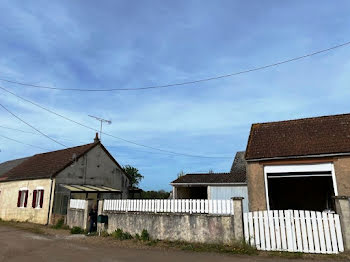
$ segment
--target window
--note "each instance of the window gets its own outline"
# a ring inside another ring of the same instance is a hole
[[[27,207],[28,194],[28,190],[26,189],[20,189],[18,195],[17,207],[21,207],[23,208]]]
[[[34,208],[42,208],[43,206],[43,200],[44,194],[44,190],[40,189],[37,189],[33,191],[33,195],[32,206]]]

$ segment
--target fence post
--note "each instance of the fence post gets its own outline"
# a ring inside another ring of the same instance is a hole
[[[98,208],[97,213],[98,217],[99,215],[103,215],[103,212],[104,200],[98,200]],[[98,221],[97,226],[97,231],[99,234],[99,236],[104,229],[105,229],[105,225],[103,223],[99,223]]]
[[[243,197],[232,197],[233,211],[234,231],[234,237],[235,241],[242,241],[244,236],[243,233]]]
[[[350,251],[350,196],[337,196],[333,197],[335,200],[335,205],[337,214],[339,214],[342,233],[343,236],[344,248],[346,251]]]

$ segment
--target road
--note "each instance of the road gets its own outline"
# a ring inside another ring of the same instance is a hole
[[[220,261],[224,262],[229,261],[241,262],[262,261],[286,261],[291,262],[294,260],[288,259],[246,256],[223,255],[217,254],[197,253],[173,250],[141,249],[109,246],[98,242],[94,245],[94,241],[80,241],[85,236],[70,235],[62,236],[58,236],[34,234],[27,231],[0,225],[0,261],[12,262],[19,261],[34,262],[45,261],[92,261],[96,262],[100,261],[107,262],[111,261],[115,262],[130,261],[145,262],[150,261],[154,262],[159,261],[165,262],[178,261],[182,262],[189,261],[193,262],[197,261],[206,262]]]

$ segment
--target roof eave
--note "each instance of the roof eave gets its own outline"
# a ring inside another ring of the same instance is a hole
[[[173,186],[179,185],[178,186],[184,185],[183,186],[189,185],[187,186],[194,185],[205,185],[210,186],[221,185],[219,186],[228,185],[232,185],[236,186],[243,185],[247,185],[247,182],[237,182],[221,183],[176,183],[173,182],[169,184]]]
[[[279,160],[290,159],[309,158],[329,157],[342,156],[350,156],[350,152],[348,153],[337,153],[325,154],[307,155],[290,156],[276,157],[262,158],[258,158],[246,159],[247,162],[267,161],[272,160]]]

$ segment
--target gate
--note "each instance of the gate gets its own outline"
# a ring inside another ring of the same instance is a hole
[[[311,253],[334,254],[344,251],[343,241],[340,224],[339,215],[330,213],[310,211],[286,210],[276,210],[272,211],[259,211],[244,213],[244,234],[246,242],[260,250],[271,251],[279,251],[298,252]]]

